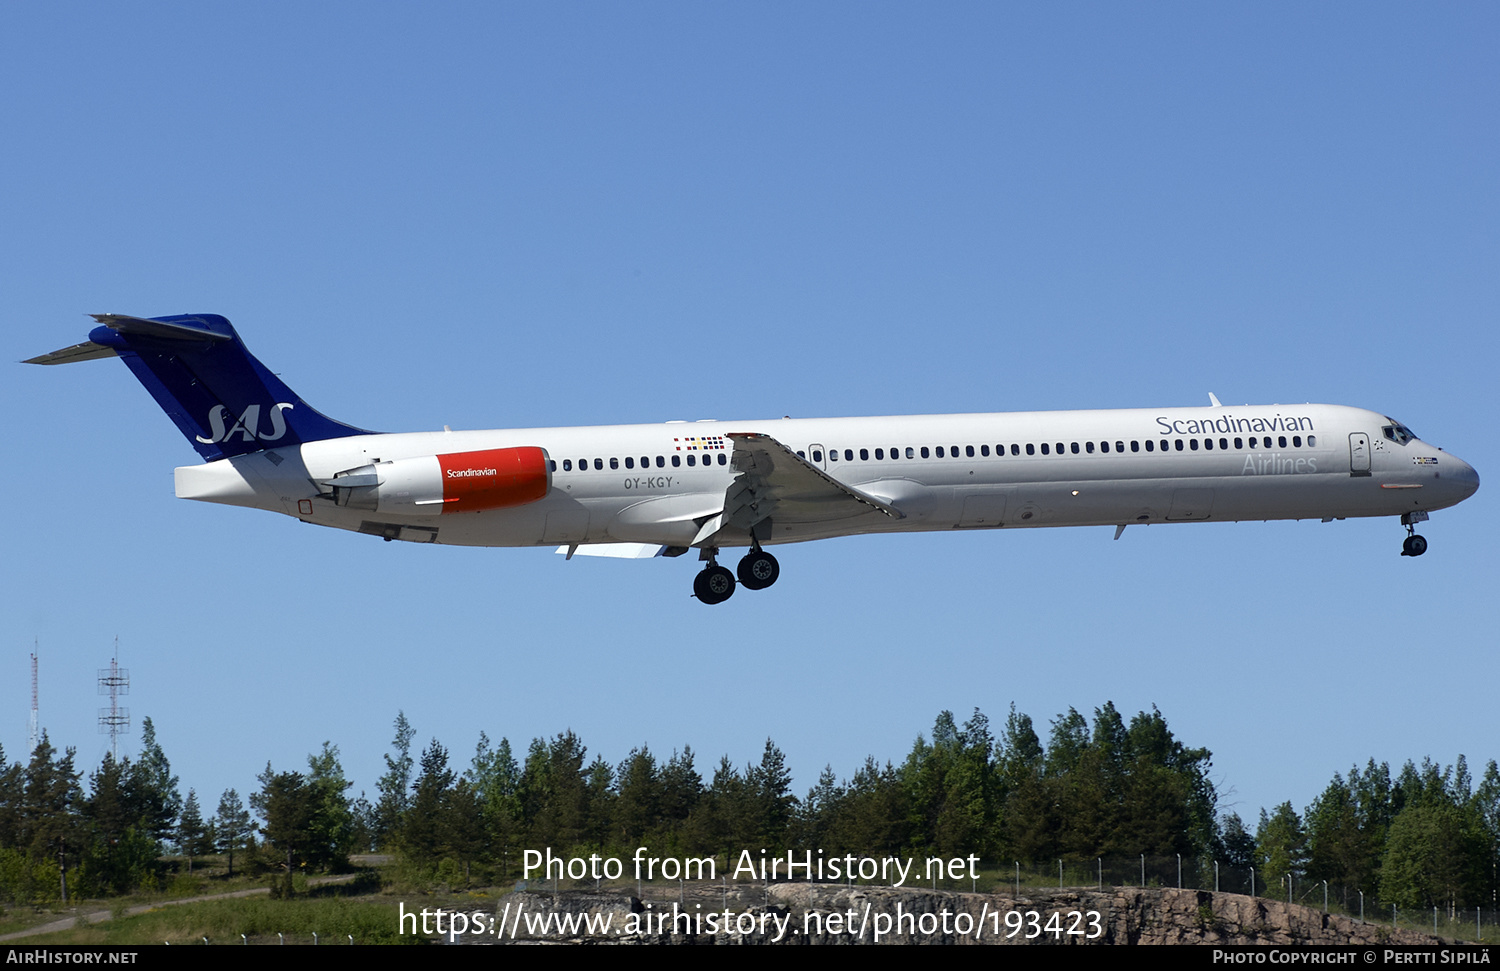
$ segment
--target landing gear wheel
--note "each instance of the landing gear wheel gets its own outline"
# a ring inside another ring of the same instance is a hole
[[[1414,557],[1423,555],[1427,549],[1427,541],[1420,535],[1413,533],[1407,537],[1403,544],[1403,550],[1401,555]]]
[[[738,580],[746,589],[757,590],[766,588],[775,583],[779,576],[779,565],[775,557],[765,551],[753,551],[741,559],[737,567]]]
[[[694,579],[694,594],[702,602],[708,604],[718,604],[730,598],[734,592],[736,582],[732,573],[725,567],[713,565],[701,571]]]

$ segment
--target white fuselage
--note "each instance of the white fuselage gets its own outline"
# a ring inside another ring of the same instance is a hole
[[[1468,464],[1418,439],[1382,432],[1395,422],[1377,413],[1347,406],[1297,405],[669,423],[665,424],[365,435],[279,448],[176,470],[178,496],[274,510],[316,524],[412,540],[479,547],[629,543],[690,547],[704,522],[718,514],[736,477],[730,433],[756,433],[776,439],[832,479],[900,510],[899,519],[874,508],[823,516],[808,502],[773,518],[765,543],[786,543],[861,533],[1032,526],[1122,525],[1167,522],[1363,517],[1426,512],[1454,505],[1476,491],[1479,477]],[[388,515],[341,507],[329,499],[328,479],[362,466],[432,455],[525,446],[541,447],[552,463],[550,487],[542,499],[515,507],[440,515]],[[719,535],[723,545],[750,545],[732,536]]]

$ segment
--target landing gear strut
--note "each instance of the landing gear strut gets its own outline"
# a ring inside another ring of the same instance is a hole
[[[703,549],[702,554],[708,564],[694,579],[694,595],[703,603],[712,605],[724,602],[733,595],[735,588],[735,578],[727,568],[717,565],[716,558],[717,549]]]
[[[1407,513],[1402,516],[1402,523],[1406,526],[1408,535],[1403,544],[1402,556],[1420,556],[1426,552],[1428,544],[1424,537],[1415,533],[1414,526],[1416,522],[1424,521],[1428,518],[1425,512],[1418,513]]]
[[[768,553],[756,548],[742,558],[737,566],[737,574],[740,582],[746,589],[757,590],[766,588],[775,583],[779,576],[779,565],[775,557]]]

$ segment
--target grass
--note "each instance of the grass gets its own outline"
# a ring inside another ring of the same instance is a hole
[[[212,944],[240,944],[242,933],[253,944],[278,944],[281,933],[289,944],[312,944],[314,932],[323,944],[361,943],[365,944],[423,943],[400,935],[397,925],[397,900],[377,896],[306,898],[278,901],[259,896],[157,907],[145,913],[113,919],[107,922],[26,939],[28,944],[96,945],[201,944],[205,936]]]

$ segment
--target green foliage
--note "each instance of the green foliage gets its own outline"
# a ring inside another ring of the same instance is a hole
[[[126,784],[131,813],[150,837],[159,843],[170,838],[183,801],[178,788],[178,778],[171,774],[170,763],[158,742],[152,720],[147,716],[142,723],[142,749],[138,760],[132,765],[126,765]]]
[[[392,744],[394,755],[383,756],[388,770],[378,781],[379,798],[375,808],[375,841],[381,845],[398,832],[410,805],[412,775],[414,764],[411,754],[411,744],[415,736],[415,731],[406,718],[403,711],[399,711],[394,725],[396,734]]]
[[[1284,802],[1269,816],[1262,810],[1256,836],[1256,850],[1257,868],[1266,886],[1273,887],[1283,882],[1289,874],[1297,876],[1303,872],[1307,862],[1306,841],[1301,819],[1288,802]]]
[[[233,862],[234,854],[249,847],[252,834],[250,814],[245,808],[236,790],[230,788],[222,794],[215,818],[214,831],[217,851],[225,855],[228,862],[228,876],[233,877]]]

